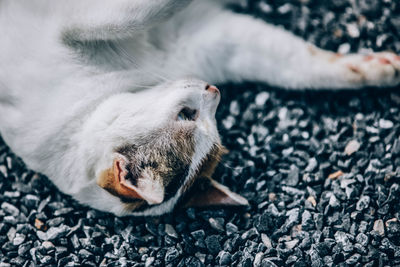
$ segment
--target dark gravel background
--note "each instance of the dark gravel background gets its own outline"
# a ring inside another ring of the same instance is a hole
[[[223,85],[223,99],[217,115],[223,142],[231,150],[214,177],[249,199],[251,206],[244,210],[220,209],[199,210],[195,209],[181,210],[161,218],[122,218],[83,207],[56,190],[47,179],[26,168],[4,143],[0,141],[0,266],[50,266],[212,266],[219,265],[242,266],[365,266],[400,266],[400,93],[395,90],[366,90],[355,92],[288,92],[258,84]],[[290,1],[279,0],[275,1],[246,1],[237,11],[253,14],[275,24],[279,24],[324,48],[346,52],[366,49],[400,51],[400,2],[387,0],[334,0],[326,1],[308,0]]]

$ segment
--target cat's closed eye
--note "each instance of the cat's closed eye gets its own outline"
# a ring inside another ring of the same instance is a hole
[[[198,115],[198,110],[189,108],[190,107],[183,107],[179,113],[178,112],[177,119],[179,121],[186,121],[184,120],[190,121],[194,121],[197,119]]]

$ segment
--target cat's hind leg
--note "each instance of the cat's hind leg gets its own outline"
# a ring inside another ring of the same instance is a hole
[[[84,1],[76,0],[54,4],[64,19],[63,26],[63,38],[67,41],[78,41],[109,40],[120,39],[129,37],[167,19],[188,5],[193,0],[115,0],[111,1],[101,0],[86,0]]]
[[[374,53],[370,55],[353,54],[347,55],[341,55],[320,49],[309,43],[280,28],[268,24],[252,17],[225,10],[204,18],[190,39],[184,39],[184,49],[178,43],[175,57],[187,62],[192,73],[195,69],[202,79],[212,82],[242,81],[243,80],[264,82],[274,86],[297,89],[309,88],[322,89],[355,89],[370,86],[383,87],[396,85],[400,83],[400,57],[392,53]]]

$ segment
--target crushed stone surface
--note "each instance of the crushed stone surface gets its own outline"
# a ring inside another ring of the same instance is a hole
[[[69,197],[62,194],[44,177],[26,168],[4,143],[0,140],[0,266],[247,266],[400,266],[400,89],[374,89],[349,92],[289,92],[262,84],[246,83],[219,86],[223,96],[217,115],[222,141],[229,151],[213,177],[247,198],[251,205],[247,208],[183,209],[159,218],[121,218],[81,206]],[[392,50],[400,54],[400,2],[381,0],[346,0],[252,1],[248,0],[233,8],[239,12],[247,13],[283,27],[323,48],[344,52]]]

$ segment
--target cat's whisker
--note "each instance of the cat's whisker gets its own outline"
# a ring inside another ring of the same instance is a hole
[[[150,70],[146,68],[141,68],[139,64],[136,64],[136,65],[140,71],[141,72],[145,75],[150,76],[152,76],[156,78],[158,82],[162,82],[169,83],[174,81],[170,79],[165,76],[161,75],[159,70]]]
[[[118,42],[116,42],[115,45],[124,58],[128,60],[136,69],[141,71],[143,74],[156,77],[158,79],[163,82],[170,82],[174,81],[170,79],[163,75],[161,75],[159,70],[148,70],[147,68],[143,68],[142,64],[140,64],[140,61],[133,56],[132,53],[128,53],[124,47]],[[154,64],[154,66],[158,66],[160,64]],[[162,62],[162,60],[161,60],[157,60],[155,61]],[[153,58],[154,60],[154,56],[153,54]]]
[[[239,165],[234,165],[232,166],[226,162],[222,162],[224,161],[220,162],[220,165],[224,166],[225,168],[233,170],[237,169],[241,168],[237,166]]]
[[[136,88],[143,89],[141,88],[145,89],[149,89],[155,87],[153,86],[146,85],[134,84],[129,84],[132,86]]]

